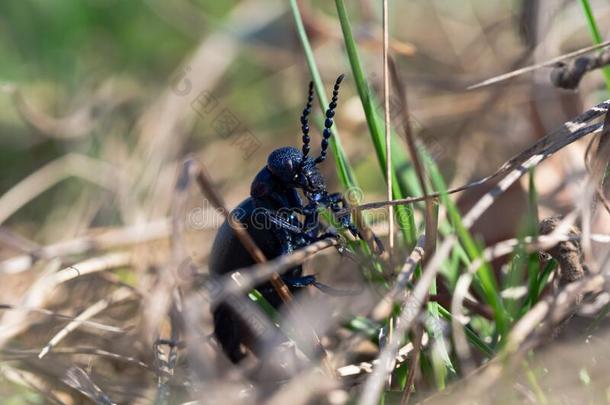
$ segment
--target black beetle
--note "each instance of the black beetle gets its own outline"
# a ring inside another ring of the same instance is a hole
[[[326,111],[320,155],[314,159],[309,156],[310,144],[308,116],[311,111],[313,99],[313,83],[309,84],[307,103],[301,117],[303,147],[301,151],[293,147],[283,147],[275,150],[269,155],[267,164],[256,176],[251,185],[250,196],[232,211],[232,215],[245,227],[252,238],[268,259],[290,253],[330,234],[320,235],[318,223],[318,211],[325,208],[333,212],[341,225],[355,236],[361,236],[351,221],[347,204],[340,193],[329,194],[326,189],[325,180],[316,166],[325,160],[336,108],[340,84],[344,76],[337,77],[333,90],[332,99]],[[226,220],[219,230],[214,241],[209,260],[209,268],[211,276],[218,276],[255,264],[254,260],[236,236]],[[245,356],[244,346],[257,351],[247,341],[249,334],[246,325],[229,305],[221,302],[214,310],[214,332],[225,353],[233,362],[237,362]],[[311,276],[302,276],[302,266],[291,268],[281,278],[292,291],[310,285],[322,286]],[[276,309],[282,304],[281,299],[269,282],[255,287]],[[297,189],[302,191],[307,200],[307,204],[303,204]],[[305,218],[299,221],[299,215]]]

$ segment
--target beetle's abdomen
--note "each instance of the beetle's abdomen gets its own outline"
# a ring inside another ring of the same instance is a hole
[[[229,358],[234,362],[241,360],[245,354],[241,347],[242,343],[255,351],[258,351],[252,344],[265,347],[283,340],[280,330],[265,342],[252,342],[252,335],[247,325],[233,309],[227,303],[222,303],[214,309],[214,331],[216,338]],[[218,231],[212,246],[209,262],[209,270],[211,275],[221,275],[256,264],[254,260],[244,247],[227,221],[225,221]],[[273,259],[283,253],[279,232],[275,225],[271,226],[260,218],[254,218],[257,214],[256,207],[257,201],[249,197],[231,212],[246,229],[256,244],[262,251],[267,259]],[[256,287],[272,306],[279,307],[282,302],[270,283],[267,282]],[[289,272],[291,276],[299,276],[302,268],[298,267]]]
[[[241,242],[227,221],[225,220],[216,235],[211,251],[209,262],[210,273],[215,274],[224,274],[235,270],[255,264],[255,262],[248,251],[244,248]],[[281,246],[277,234],[274,233],[275,230],[262,220],[262,214],[257,210],[253,198],[248,198],[232,211],[232,213],[246,229],[249,234],[257,245],[269,260],[278,256],[282,253]]]

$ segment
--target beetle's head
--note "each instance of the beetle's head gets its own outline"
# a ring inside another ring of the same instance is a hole
[[[287,188],[301,188],[306,196],[310,199],[318,199],[323,196],[326,191],[326,187],[324,179],[316,165],[316,162],[311,157],[303,156],[302,152],[296,148],[292,147],[283,147],[273,151],[268,157],[267,167],[274,176]]]
[[[299,172],[298,179],[298,184],[308,199],[312,201],[319,201],[322,197],[326,195],[326,186],[324,178],[316,165],[318,164],[311,157],[305,156],[302,161]]]

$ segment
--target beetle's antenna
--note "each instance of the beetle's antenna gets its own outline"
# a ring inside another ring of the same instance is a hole
[[[337,106],[338,96],[340,85],[344,77],[344,74],[341,74],[336,80],[333,90],[332,98],[328,108],[325,113],[326,117],[324,124],[323,137],[321,144],[321,152],[320,156],[316,158],[315,163],[317,164],[322,162],[325,160],[328,146],[328,139],[331,137],[332,133],[330,129],[333,124],[333,118],[335,114],[335,109]]]
[[[303,143],[302,150],[303,157],[302,162],[304,162],[310,150],[310,143],[308,115],[310,114],[312,108],[313,96],[314,94],[313,81],[310,81],[308,91],[308,95],[306,107],[304,109],[300,118],[302,131],[303,134],[302,139]]]

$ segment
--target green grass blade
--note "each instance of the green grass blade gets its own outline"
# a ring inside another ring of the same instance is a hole
[[[529,236],[538,237],[539,216],[538,211],[538,196],[535,184],[535,168],[531,168],[529,172],[528,206],[527,231]],[[528,269],[529,287],[530,294],[533,291],[538,291],[539,287],[540,263],[538,252],[533,252],[528,255],[528,261],[527,265]]]
[[[467,340],[475,347],[488,356],[491,357],[495,354],[493,349],[482,340],[470,326],[465,325],[464,329]],[[449,322],[451,322],[453,317],[449,311],[443,307],[439,305],[439,313],[443,318]]]
[[[248,297],[260,307],[274,322],[280,319],[279,313],[277,311],[266,299],[258,290],[254,289],[249,292]]]
[[[385,140],[382,123],[377,113],[376,104],[371,94],[363,68],[360,59],[345,6],[343,0],[336,0],[336,6],[349,60],[359,96],[363,107],[370,134],[372,138],[380,167],[385,177],[386,156],[385,155]],[[413,208],[409,206],[401,206],[396,209],[397,219],[405,240],[409,246],[414,246],[417,241],[416,230],[413,213]],[[393,169],[391,182],[392,186],[392,190],[394,198],[403,198],[407,196],[404,189],[400,187],[395,171]]]
[[[535,185],[535,168],[529,170],[528,179],[528,207],[525,221],[519,232],[520,243],[514,250],[509,272],[506,275],[503,288],[511,288],[519,286],[523,283],[525,269],[527,269],[527,274],[528,294],[531,300],[532,293],[536,293],[540,272],[538,252],[528,253],[526,247],[522,242],[525,237],[538,237],[538,197]],[[507,300],[506,307],[512,319],[516,319],[522,312],[522,306],[527,305],[528,299],[520,299]]]
[[[538,404],[545,405],[549,403],[538,381],[536,374],[532,369],[529,364],[527,360],[523,360],[522,366],[525,372],[527,379],[531,386],[536,397]]]

